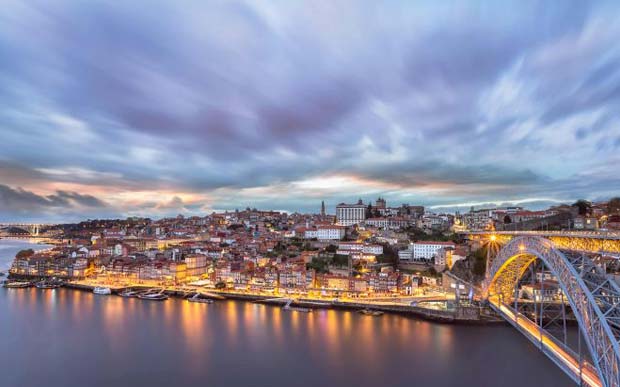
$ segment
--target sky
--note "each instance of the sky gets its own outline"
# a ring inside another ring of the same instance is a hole
[[[4,0],[0,9],[0,221],[60,222],[99,217],[202,215],[220,210],[250,207],[318,213],[322,199],[333,214],[337,203],[386,197],[388,205],[421,204],[437,211],[511,203],[534,208],[583,198],[598,200],[620,195],[620,6],[617,2],[552,1],[440,1],[156,1],[40,1]]]

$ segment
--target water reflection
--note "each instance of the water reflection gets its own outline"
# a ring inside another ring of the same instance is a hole
[[[281,386],[295,385],[303,387],[320,385],[393,386],[427,385],[440,386],[465,385],[488,386],[494,371],[506,386],[538,385],[553,386],[567,385],[568,381],[559,370],[510,327],[485,328],[435,324],[395,315],[367,316],[350,311],[316,310],[312,313],[287,312],[278,307],[231,301],[220,301],[213,304],[200,304],[174,299],[163,302],[153,302],[60,289],[47,291],[32,289],[0,289],[0,330],[5,348],[0,354],[0,360],[8,371],[5,376],[11,380],[10,385],[58,387],[72,386],[147,385]],[[36,364],[37,372],[32,372],[23,364]],[[486,369],[477,374],[471,369]]]

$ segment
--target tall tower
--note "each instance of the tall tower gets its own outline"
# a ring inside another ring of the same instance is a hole
[[[323,217],[323,219],[326,215],[325,208],[325,204],[323,200],[321,203],[321,217]]]

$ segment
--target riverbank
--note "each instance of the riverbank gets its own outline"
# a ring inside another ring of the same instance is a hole
[[[295,298],[293,305],[295,306],[312,309],[330,309],[358,311],[364,309],[376,310],[381,312],[418,318],[439,323],[480,325],[489,324],[507,324],[504,320],[480,307],[472,306],[467,307],[463,306],[452,310],[445,310],[426,308],[419,306],[414,306],[392,302],[375,302],[349,301],[337,299],[332,300],[305,298]],[[291,297],[276,297],[270,295],[247,294],[211,289],[207,290],[183,288],[181,289],[165,289],[164,293],[171,297],[184,298],[195,292],[201,292],[207,297],[273,305],[278,306],[284,305]],[[92,292],[96,285],[69,282],[63,286],[69,289]],[[123,291],[125,287],[111,288],[113,294],[117,294]],[[152,286],[141,286],[148,289]],[[140,286],[132,286],[133,289]]]

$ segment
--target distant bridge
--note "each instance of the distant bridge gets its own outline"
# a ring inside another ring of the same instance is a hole
[[[491,307],[523,334],[579,385],[593,386],[620,387],[620,288],[595,261],[602,253],[620,253],[620,233],[567,231],[561,232],[504,232],[483,231],[466,233],[469,238],[484,244],[489,252],[497,251],[487,256],[493,259],[488,268],[483,286],[483,296],[489,303]],[[580,334],[578,338],[577,349],[568,341],[566,309],[569,305],[578,323]],[[534,299],[527,302],[528,307],[524,309],[519,292],[525,285],[534,291]],[[582,355],[582,347],[586,347],[589,359]],[[552,274],[557,283],[548,281]]]
[[[42,230],[56,225],[54,224],[30,223],[0,223],[0,237],[4,236],[7,237],[14,237],[25,236],[36,237],[40,236]],[[24,232],[11,232],[15,229],[23,231]],[[29,235],[25,235],[26,232]]]

